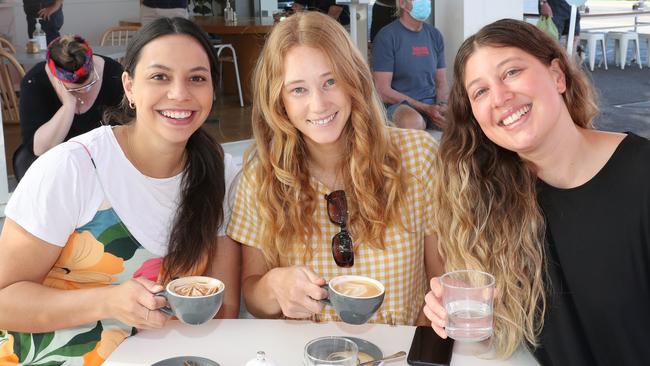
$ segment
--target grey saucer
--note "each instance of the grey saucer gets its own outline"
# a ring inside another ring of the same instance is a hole
[[[186,362],[189,362],[191,366],[221,366],[216,362],[206,358],[193,356],[180,356],[161,360],[151,365],[154,366],[184,366]]]
[[[350,340],[357,344],[359,351],[367,354],[375,360],[383,358],[383,353],[379,347],[373,343],[363,339],[354,337],[344,337]],[[380,366],[383,362],[379,364]]]

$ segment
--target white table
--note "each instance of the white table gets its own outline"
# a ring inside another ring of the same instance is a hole
[[[27,53],[24,47],[17,47],[15,56],[18,62],[24,66],[27,71],[30,68],[34,65],[46,59],[46,51],[41,51],[37,53]],[[121,46],[92,46],[94,54],[105,56],[116,60],[125,56],[126,50],[126,45]]]
[[[380,324],[368,324],[357,326],[334,322],[324,323],[315,323],[308,321],[271,320],[253,319],[232,319],[230,320],[213,320],[201,326],[189,326],[176,321],[169,321],[163,329],[142,331],[136,335],[125,340],[105,362],[103,366],[126,366],[149,365],[163,359],[180,356],[199,356],[214,360],[223,366],[242,366],[249,360],[255,357],[256,351],[263,351],[279,366],[302,366],[302,355],[304,346],[308,341],[322,336],[339,335],[359,337],[374,343],[387,355],[402,350],[408,352],[415,328],[411,326],[391,326]],[[451,366],[484,366],[493,365],[516,366],[538,366],[536,362],[527,350],[521,348],[508,360],[488,359],[485,353],[485,344],[465,344],[455,343]],[[387,366],[407,366],[406,358],[387,363]]]

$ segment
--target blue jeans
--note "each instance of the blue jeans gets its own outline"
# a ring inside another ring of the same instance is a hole
[[[49,20],[41,19],[40,21],[43,30],[46,34],[46,38],[48,44],[53,40],[60,36],[59,30],[60,30],[64,22],[63,7],[62,5],[58,10],[50,15]],[[33,5],[23,5],[25,11],[28,29],[28,38],[32,38],[35,29],[36,19],[39,17],[38,12],[41,8],[47,7],[40,4]]]
[[[392,120],[393,115],[397,108],[402,105],[406,105],[410,107],[421,115],[424,120],[426,125],[426,129],[439,129],[427,115],[423,113],[416,109],[416,108],[406,101],[401,101],[401,102],[389,105],[386,105],[387,117]],[[418,101],[423,103],[433,105],[435,101],[434,98],[425,98]]]

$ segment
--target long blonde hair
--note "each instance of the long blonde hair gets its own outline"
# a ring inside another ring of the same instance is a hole
[[[328,56],[336,82],[350,95],[352,108],[349,120],[342,132],[341,138],[345,141],[344,161],[341,171],[344,181],[350,215],[350,229],[356,242],[383,249],[385,228],[398,220],[406,185],[398,147],[391,142],[388,130],[385,126],[385,112],[374,87],[370,70],[344,29],[329,16],[315,12],[304,12],[292,16],[276,25],[267,40],[254,72],[252,122],[255,144],[245,157],[244,175],[251,171],[255,173],[261,221],[264,257],[271,268],[280,264],[280,256],[301,253],[305,260],[311,256],[310,237],[320,230],[312,218],[320,198],[311,185],[308,167],[309,154],[302,136],[287,117],[281,97],[284,74],[283,65],[284,57],[291,48],[301,45],[318,49]],[[294,245],[301,242],[300,248]]]
[[[545,256],[543,247],[546,222],[536,200],[536,173],[531,165],[514,152],[504,149],[490,141],[482,131],[472,112],[465,84],[465,70],[468,59],[481,47],[515,47],[528,53],[547,66],[557,58],[566,78],[567,87],[563,97],[574,123],[587,129],[598,112],[593,90],[584,73],[576,68],[556,41],[532,25],[520,21],[504,19],[487,25],[461,45],[454,63],[454,81],[450,96],[450,123],[442,139],[437,162],[438,174],[435,183],[435,217],[441,245],[440,250],[447,270],[469,268],[480,269],[495,275],[497,282],[497,295],[494,308],[495,319],[493,340],[499,356],[509,357],[524,340],[535,346],[542,327],[545,308]]]

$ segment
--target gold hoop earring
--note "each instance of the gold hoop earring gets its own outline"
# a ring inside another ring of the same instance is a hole
[[[135,106],[134,101],[133,103],[130,99],[128,103],[128,104],[131,109],[134,110],[135,110]]]

